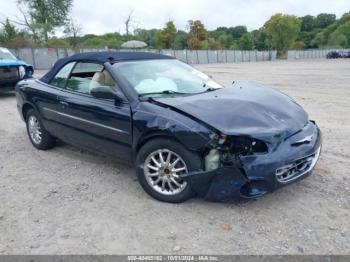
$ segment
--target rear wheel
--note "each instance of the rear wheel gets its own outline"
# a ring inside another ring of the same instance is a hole
[[[34,147],[41,150],[46,150],[51,148],[55,146],[55,142],[56,142],[55,138],[50,135],[45,129],[39,116],[34,109],[29,109],[26,115],[26,120],[27,132],[30,140]]]
[[[138,153],[136,161],[138,177],[141,185],[146,192],[157,200],[175,203],[182,202],[192,197],[193,193],[188,183],[181,179],[181,176],[191,171],[200,169],[202,164],[201,158],[196,154],[186,149],[179,143],[169,139],[165,139],[155,139],[150,141],[143,146]]]

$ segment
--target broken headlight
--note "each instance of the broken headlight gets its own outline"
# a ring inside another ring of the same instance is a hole
[[[242,136],[239,136],[235,137],[231,137],[230,142],[230,152],[231,154],[240,155],[248,155],[258,153],[267,153],[268,149],[266,144],[263,141],[249,137]]]
[[[26,71],[24,67],[25,66],[19,66],[18,71],[19,69],[19,75],[20,79],[23,79],[26,73]]]
[[[233,136],[219,135],[215,138],[217,142],[215,146],[208,151],[204,158],[205,162],[205,170],[210,171],[215,169],[222,165],[232,164],[238,156],[243,156],[255,154],[262,154],[268,152],[268,148],[265,142],[246,136]]]

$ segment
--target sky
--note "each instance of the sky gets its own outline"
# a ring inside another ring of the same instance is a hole
[[[239,0],[241,1],[233,0],[74,0],[71,15],[76,22],[82,27],[82,33],[101,34],[108,32],[114,32],[125,33],[125,27],[124,22],[130,11],[133,10],[133,19],[132,28],[143,28],[147,29],[154,28],[161,28],[169,20],[173,20],[178,29],[185,30],[186,26],[188,20],[201,20],[208,30],[214,29],[219,26],[227,26],[246,25],[248,30],[259,29],[274,13],[281,13],[292,14],[298,16],[303,16],[308,14],[315,15],[324,12],[336,14],[338,18],[345,12],[350,12],[350,0]],[[17,20],[22,17],[16,6],[17,0],[0,0],[0,21],[4,21],[8,17],[13,20]]]

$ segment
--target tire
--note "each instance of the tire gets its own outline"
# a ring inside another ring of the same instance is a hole
[[[138,179],[143,189],[152,197],[160,201],[172,203],[178,203],[183,202],[194,196],[189,184],[179,178],[178,175],[181,174],[202,168],[202,161],[199,155],[186,149],[179,143],[171,139],[157,138],[150,141],[143,145],[139,151],[136,158],[136,166]],[[175,163],[177,158],[180,158],[172,168],[171,164],[167,174],[167,166],[165,163],[165,169],[156,164],[151,157],[152,155],[159,165],[161,162],[159,154],[162,154],[164,162]],[[166,180],[165,184],[164,191],[162,189],[164,179]],[[174,170],[180,170],[184,168],[186,169],[176,173]],[[148,164],[152,165],[153,169],[148,168]],[[168,161],[169,152],[171,153],[170,157],[170,161]],[[158,171],[154,170],[154,166],[158,168]],[[161,172],[161,176],[154,175]],[[159,178],[161,179],[155,186],[155,184]],[[177,184],[172,181],[176,180]],[[171,184],[173,188],[170,188]]]
[[[54,147],[56,142],[56,139],[47,132],[42,123],[40,115],[35,111],[35,110],[32,109],[28,110],[28,111],[26,115],[26,122],[27,132],[29,139],[34,147],[40,150],[46,150],[50,149]],[[38,136],[35,135],[37,134]]]

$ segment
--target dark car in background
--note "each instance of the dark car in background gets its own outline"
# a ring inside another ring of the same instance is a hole
[[[134,163],[140,183],[146,192],[158,200],[170,202],[182,202],[195,195],[216,201],[234,198],[252,198],[261,196],[305,177],[311,173],[319,157],[321,149],[321,133],[315,122],[309,119],[307,113],[293,99],[273,89],[251,82],[238,82],[226,87],[216,82],[205,74],[188,65],[168,56],[157,54],[137,52],[102,52],[78,54],[59,60],[45,76],[39,79],[21,81],[16,88],[17,105],[20,114],[26,123],[29,138],[34,147],[43,150],[53,148],[57,138],[71,144]]]
[[[329,59],[346,58],[350,58],[350,51],[332,51],[328,52],[326,56],[328,60]]]
[[[17,82],[24,79],[31,78],[34,72],[33,66],[29,65],[23,61],[20,60],[9,51],[8,49],[0,47],[0,91],[6,91],[13,90]]]

